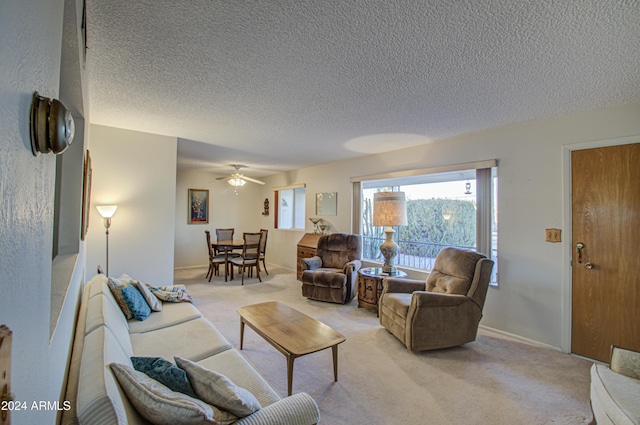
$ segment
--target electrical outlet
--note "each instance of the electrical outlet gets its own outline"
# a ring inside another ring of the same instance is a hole
[[[555,243],[557,242],[561,242],[561,229],[549,228],[547,229],[546,230],[546,242],[551,242]]]

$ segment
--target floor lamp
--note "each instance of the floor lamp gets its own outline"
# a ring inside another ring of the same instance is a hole
[[[393,239],[393,235],[395,232],[391,226],[404,226],[408,224],[407,218],[405,192],[380,192],[374,193],[373,214],[373,226],[389,226],[385,229],[386,239],[380,246],[380,250],[385,259],[382,271],[391,275],[396,274],[395,257],[397,256],[399,247]]]
[[[106,229],[106,276],[109,277],[109,230],[111,223],[111,218],[115,213],[117,209],[117,205],[110,205],[106,206],[95,206],[101,216],[103,217],[104,221],[104,225]]]

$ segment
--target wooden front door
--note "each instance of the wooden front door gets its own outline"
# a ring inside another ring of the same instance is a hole
[[[610,361],[610,346],[614,345],[640,351],[640,143],[574,151],[571,155],[573,248],[572,267],[572,353],[605,362]]]

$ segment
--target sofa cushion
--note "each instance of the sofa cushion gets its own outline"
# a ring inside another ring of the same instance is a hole
[[[175,357],[176,364],[185,371],[192,386],[199,398],[204,401],[223,410],[227,411],[238,417],[245,417],[261,409],[261,405],[254,395],[247,390],[234,384],[231,380],[222,374],[204,367],[198,364],[179,357]]]
[[[197,363],[210,370],[214,370],[223,374],[237,385],[251,392],[263,407],[270,405],[277,402],[281,399],[277,392],[268,383],[242,355],[236,349],[230,349],[199,361]]]
[[[141,293],[147,302],[152,311],[158,312],[162,311],[163,307],[162,303],[150,290],[147,285],[139,281],[134,281],[135,285]]]
[[[196,361],[231,348],[230,344],[214,326],[203,317],[169,327],[143,333],[130,334],[131,342],[135,356],[162,357],[166,359],[172,359],[177,356]]]
[[[151,309],[149,305],[143,296],[135,285],[130,285],[122,288],[122,295],[127,305],[131,311],[133,318],[140,321],[143,321],[148,318],[151,313]]]
[[[119,308],[107,297],[103,294],[89,298],[85,327],[85,333],[87,335],[102,326],[108,327],[122,348],[127,352],[133,352],[129,336],[129,329],[128,324]]]
[[[122,392],[108,365],[112,362],[129,363],[132,353],[125,351],[115,337],[107,327],[101,326],[85,336],[84,348],[82,354],[78,385],[78,394],[76,404],[77,415],[80,423],[96,425],[134,424],[141,423],[140,418],[131,407],[127,399]]]
[[[238,419],[227,412],[221,411],[199,400],[181,393],[172,391],[155,380],[125,364],[112,363],[111,368],[127,396],[140,415],[154,424],[161,425],[178,425],[229,424],[234,422]]]
[[[175,325],[195,319],[200,318],[201,314],[197,308],[192,303],[164,303],[162,312],[157,314],[152,314],[144,321],[132,320],[128,322],[129,333],[143,333]]]
[[[86,289],[89,293],[89,298],[102,293],[107,293],[112,294],[108,286],[108,281],[107,277],[103,274],[97,274],[87,283],[87,287]]]
[[[197,397],[190,383],[185,370],[177,366],[165,359],[158,357],[132,357],[131,362],[135,370],[142,372],[174,391],[183,393],[192,397]]]

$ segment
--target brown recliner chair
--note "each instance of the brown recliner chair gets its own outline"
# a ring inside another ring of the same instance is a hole
[[[317,246],[316,256],[309,258],[302,259],[302,296],[317,300],[343,304],[353,299],[356,293],[357,275],[358,271],[361,267],[362,251],[362,239],[360,235],[338,233],[329,235],[324,235],[319,238]]]
[[[436,258],[433,269],[425,282],[411,279],[387,278],[383,281],[383,290],[379,299],[380,323],[412,351],[439,349],[461,345],[475,340],[486,296],[494,262],[483,255],[476,252],[449,247],[442,250]]]

